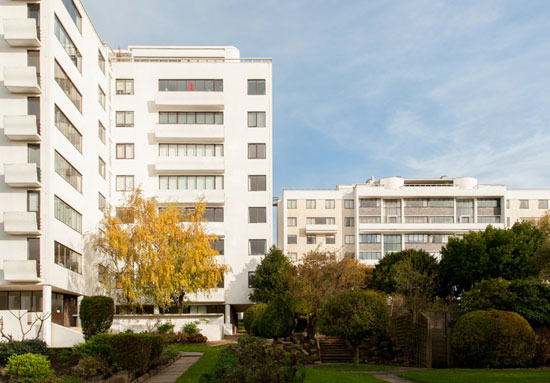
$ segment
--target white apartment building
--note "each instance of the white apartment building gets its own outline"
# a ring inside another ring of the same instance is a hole
[[[103,43],[79,0],[0,0],[0,131],[0,173],[0,203],[2,226],[0,233],[0,312],[6,332],[19,336],[19,321],[9,312],[26,313],[22,320],[32,336],[39,326],[29,327],[37,316],[45,318],[41,336],[50,344],[58,346],[70,345],[81,339],[81,334],[70,328],[78,326],[78,297],[99,292],[96,257],[86,251],[85,234],[96,230],[105,204],[117,205],[128,191],[140,186],[147,197],[155,197],[161,202],[191,206],[201,197],[207,204],[208,230],[218,236],[219,261],[229,265],[232,271],[226,275],[223,286],[208,295],[194,297],[188,315],[207,316],[230,333],[237,312],[249,306],[248,272],[255,269],[272,240],[272,134],[271,59],[243,59],[235,47],[135,47],[114,51]],[[148,315],[157,311],[146,306],[144,314]]]
[[[498,228],[511,227],[516,221],[537,219],[547,211],[550,198],[550,189],[528,190],[509,190],[503,185],[479,185],[477,179],[472,177],[428,179],[406,179],[399,177],[388,177],[377,180],[372,179],[362,184],[340,185],[333,189],[285,189],[277,205],[278,246],[292,259],[297,261],[307,252],[317,249],[336,255],[355,258],[368,265],[376,265],[385,253],[409,249],[423,249],[432,254],[438,256],[442,246],[447,243],[449,236],[459,236],[471,231],[484,230],[489,224]]]

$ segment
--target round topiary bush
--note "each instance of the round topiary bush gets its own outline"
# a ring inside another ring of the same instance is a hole
[[[79,312],[82,328],[85,339],[89,339],[91,336],[108,331],[112,324],[114,316],[114,302],[112,298],[105,296],[89,296],[82,299]]]
[[[535,353],[535,333],[527,321],[517,313],[497,310],[476,311],[466,314],[459,319],[453,329],[451,343],[454,357],[461,366],[468,367],[494,367],[498,368],[507,367],[520,367],[532,365]]]
[[[280,298],[277,298],[269,304],[259,319],[258,328],[258,335],[265,338],[271,338],[276,339],[290,336],[295,327],[296,323],[294,314],[288,304]]]
[[[3,371],[3,374],[12,378],[33,378],[33,379],[49,377],[53,375],[53,371],[50,365],[50,363],[47,357],[43,355],[34,354],[28,353],[29,354],[15,355],[10,356],[7,364]]]
[[[253,334],[253,325],[256,320],[262,315],[267,307],[267,304],[257,304],[248,308],[244,313],[243,320],[243,324],[248,334]]]

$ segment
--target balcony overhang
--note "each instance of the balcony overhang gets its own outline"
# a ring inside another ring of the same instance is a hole
[[[306,233],[309,234],[333,234],[337,232],[337,225],[333,224],[307,224],[306,227]]]
[[[224,157],[205,157],[201,158],[193,157],[177,157],[169,161],[167,156],[166,158],[158,158],[155,164],[155,170],[160,173],[167,174],[177,174],[183,172],[186,174],[223,174],[225,167]]]
[[[10,18],[8,19],[3,19],[4,38],[9,45],[13,47],[38,47],[41,45],[38,34],[38,30],[35,19],[31,18]]]
[[[224,142],[224,125],[181,125],[161,124],[157,124],[154,131],[155,137],[157,140],[165,142],[190,142],[213,143]]]
[[[38,277],[37,268],[37,264],[36,260],[10,260],[6,259],[3,261],[4,275],[4,280],[9,282],[20,283],[37,283],[42,280]]]
[[[41,139],[38,128],[38,122],[35,115],[6,115],[3,120],[4,124],[4,133],[11,141],[30,141],[34,142],[42,140]]]
[[[169,204],[170,203],[186,203],[192,204],[202,199],[204,203],[211,204],[223,204],[225,201],[225,194],[223,190],[158,190],[155,197],[159,203]]]
[[[37,70],[35,66],[20,66],[18,67],[4,67],[4,85],[11,93],[18,94],[39,94],[41,91],[39,84],[38,85]]]
[[[185,110],[194,111],[200,110],[203,111],[219,111],[224,110],[224,92],[193,92],[189,91],[185,92],[174,92],[165,91],[155,93],[155,104],[158,110],[167,110],[172,111],[176,110],[187,111]]]
[[[38,228],[38,225],[36,213],[32,212],[3,212],[4,227],[4,231],[9,234],[16,235],[39,235],[41,234]]]
[[[41,186],[39,174],[39,170],[35,163],[17,163],[15,164],[4,164],[4,171],[5,183],[12,187],[33,188],[38,188]]]

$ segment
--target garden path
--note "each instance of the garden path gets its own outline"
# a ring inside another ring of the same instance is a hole
[[[414,383],[407,379],[402,378],[396,375],[408,371],[422,370],[422,368],[404,367],[394,370],[370,371],[365,371],[362,373],[366,373],[380,380],[391,383]]]
[[[152,377],[145,381],[145,383],[173,383],[192,365],[200,358],[203,354],[199,352],[182,352],[183,356],[182,356],[176,361],[171,365],[158,374]]]

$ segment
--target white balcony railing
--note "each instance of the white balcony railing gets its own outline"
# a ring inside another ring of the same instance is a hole
[[[161,140],[164,142],[171,142],[185,140],[185,142],[202,142],[206,143],[215,142],[224,142],[224,125],[183,125],[161,124],[157,124],[154,130],[154,133],[157,140]]]
[[[18,94],[38,94],[41,90],[38,81],[37,72],[37,68],[33,66],[20,66],[18,67],[4,67],[4,85],[11,93]]]
[[[224,110],[224,92],[201,92],[197,91],[177,92],[164,91],[162,92],[157,92],[155,96],[155,104],[158,110],[168,110],[172,111],[177,110]]]
[[[41,186],[40,179],[40,171],[35,163],[18,163],[14,164],[4,164],[4,171],[5,183],[12,187],[37,188]]]
[[[3,212],[4,228],[4,232],[14,235],[39,235],[40,233],[38,226],[37,216],[35,212],[10,212]]]
[[[3,19],[4,38],[9,45],[13,47],[39,47],[40,43],[38,34],[38,30],[35,19],[31,18],[11,18],[9,19]]]
[[[38,275],[37,264],[36,260],[12,260],[6,259],[3,261],[4,275],[4,280],[10,282],[36,283],[41,281]]]
[[[224,157],[158,157],[155,163],[155,170],[160,173],[170,174],[175,174],[183,171],[186,174],[223,174],[225,167]]]
[[[41,137],[40,137],[37,118],[33,115],[6,115],[3,120],[4,124],[4,133],[11,141],[40,141]]]

